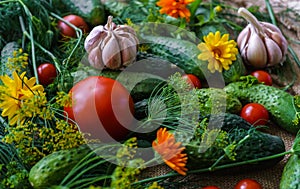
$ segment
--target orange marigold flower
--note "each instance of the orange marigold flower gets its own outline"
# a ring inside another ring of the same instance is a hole
[[[187,5],[193,2],[195,0],[160,0],[156,3],[157,5],[157,6],[161,7],[160,12],[160,14],[166,14],[172,17],[176,18],[181,17],[181,18],[185,18],[188,23],[190,18],[191,14],[188,8],[187,9]]]
[[[153,141],[152,145],[156,152],[161,156],[164,161],[168,166],[182,175],[186,175],[187,168],[185,167],[187,162],[187,154],[181,152],[185,151],[185,147],[181,146],[181,142],[176,142],[174,135],[170,133],[165,129],[167,128],[160,128],[157,132],[157,140]]]

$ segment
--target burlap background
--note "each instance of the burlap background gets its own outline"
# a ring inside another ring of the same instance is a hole
[[[254,179],[261,183],[264,189],[279,189],[280,181],[283,169],[288,158],[286,155],[283,160],[273,167],[267,169],[253,170],[243,170],[246,171],[242,173],[240,172],[221,171],[210,173],[191,175],[184,177],[172,178],[174,183],[178,181],[187,183],[183,187],[174,185],[166,188],[200,188],[209,185],[216,185],[223,189],[233,189],[234,185],[240,180],[246,178]],[[269,0],[275,12],[277,21],[285,35],[286,35],[290,45],[294,49],[300,59],[300,45],[294,42],[293,40],[300,40],[300,4],[298,0]],[[278,85],[283,86],[289,83],[292,79],[294,74],[296,74],[297,78],[294,84],[289,91],[290,92],[295,95],[300,95],[300,75],[297,74],[300,70],[293,60],[292,62],[293,72],[286,70],[283,74],[289,79],[283,80],[274,75],[273,78]],[[268,12],[267,11],[264,0],[259,0],[255,1],[251,0],[223,0],[224,3],[237,7],[259,6],[260,11]],[[286,149],[290,149],[293,143],[295,136],[287,132],[276,126],[270,125],[270,133],[280,136],[285,141]],[[143,177],[156,176],[168,173],[171,170],[165,165],[148,168],[142,176]],[[291,8],[297,11],[296,14],[279,14],[287,8]]]

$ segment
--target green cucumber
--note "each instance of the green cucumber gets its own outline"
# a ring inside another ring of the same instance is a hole
[[[113,16],[116,17],[121,16],[122,13],[124,9],[128,7],[130,5],[127,3],[122,1],[110,0],[101,0],[101,1],[103,4],[105,9],[108,13],[108,14]]]
[[[257,159],[285,152],[285,146],[283,141],[280,137],[261,132],[257,130],[242,118],[238,115],[225,113],[227,114],[222,114],[214,115],[212,119],[203,119],[199,127],[197,128],[193,138],[186,144],[184,144],[188,158],[188,162],[187,167],[191,170],[202,168],[208,168],[212,166],[217,162],[219,163],[216,166]],[[284,158],[282,156],[277,158],[262,161],[250,164],[250,167],[269,167],[274,165]],[[203,123],[209,124],[211,129],[201,127]],[[206,141],[202,134],[206,132],[208,133]],[[179,137],[175,138],[180,141]],[[215,134],[214,129],[217,129]],[[221,129],[219,132],[217,128]],[[199,134],[202,136],[200,139]],[[210,136],[209,133],[212,133]]]
[[[197,58],[200,53],[200,51],[195,43],[185,40],[181,40],[169,37],[151,36],[147,35],[142,37],[142,42],[150,47],[149,53],[158,56],[163,59],[167,60],[174,64],[183,70],[186,74],[193,74],[197,76],[201,79],[207,79],[208,77],[215,76],[207,68],[208,63],[206,61],[202,61]],[[236,61],[234,61],[229,70],[222,72],[225,83],[236,81],[240,76],[244,75],[246,70],[241,58],[238,56]]]
[[[62,2],[70,13],[75,14],[82,17],[86,22],[93,26],[98,26],[96,25],[104,24],[106,20],[106,17],[104,7],[100,0],[64,0],[60,1]]]
[[[221,89],[215,88],[203,88],[196,91],[200,104],[200,115],[203,116],[214,113],[214,114],[218,113],[222,113],[226,112],[231,113],[239,113],[242,107],[241,103],[236,97],[228,95]]]
[[[263,105],[269,112],[271,116],[271,120],[275,122],[279,126],[280,126],[289,132],[296,134],[300,128],[299,112],[300,114],[299,102],[297,102],[296,97],[287,92],[272,86],[268,86],[263,84],[257,83],[250,84],[249,81],[253,80],[253,77],[247,75],[248,80],[236,82],[231,83],[224,87],[224,89],[228,95],[231,95],[237,98],[244,103],[258,103]]]
[[[280,189],[299,189],[300,187],[300,156],[296,154],[292,154],[289,158],[284,168],[281,179],[280,184]]]
[[[0,75],[5,75],[5,74],[9,76],[10,78],[12,75],[12,70],[11,70],[7,67],[7,63],[9,58],[13,58],[13,52],[19,50],[20,46],[17,42],[8,42],[4,47],[1,52],[1,66]]]
[[[29,173],[29,180],[33,188],[48,188],[54,185],[58,185],[76,164],[84,158],[91,150],[86,144],[77,148],[62,150],[54,152],[48,155],[43,158],[37,163],[32,167]]]

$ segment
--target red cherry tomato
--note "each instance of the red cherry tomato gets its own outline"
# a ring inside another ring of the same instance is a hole
[[[259,82],[263,82],[266,85],[272,86],[272,79],[271,75],[267,72],[262,70],[259,70],[252,72],[251,75],[257,78]]]
[[[201,188],[203,189],[221,189],[219,187],[215,186],[207,186],[205,187]]]
[[[200,88],[202,87],[201,82],[199,79],[199,78],[192,74],[186,74],[181,77],[185,79],[186,79],[188,83],[193,87],[191,88]]]
[[[65,107],[64,109],[68,117],[77,123],[81,132],[91,134],[86,138],[93,139],[98,139],[104,142],[110,142],[116,140],[123,140],[129,132],[133,120],[134,104],[132,98],[126,88],[122,84],[115,80],[109,78],[98,76],[91,76],[79,82],[69,91],[72,96],[72,107]]]
[[[244,105],[240,113],[240,116],[253,125],[264,125],[268,122],[269,118],[269,114],[267,109],[262,105],[257,103],[251,103]]]
[[[52,83],[57,76],[57,71],[54,65],[50,63],[44,63],[40,65],[39,65],[37,69],[38,77],[40,84],[46,86]]]
[[[235,186],[234,189],[262,189],[261,183],[260,185],[256,180],[255,180],[247,178],[248,179],[243,179],[238,182]]]
[[[81,29],[85,34],[86,31],[87,33],[89,29],[87,24],[82,17],[75,15],[74,15],[70,14],[72,15],[68,15],[64,17],[63,18],[63,19],[69,22],[75,26]],[[60,32],[63,36],[72,37],[76,37],[76,33],[74,29],[72,27],[60,20],[59,22],[58,20],[58,24],[57,26],[60,31]]]

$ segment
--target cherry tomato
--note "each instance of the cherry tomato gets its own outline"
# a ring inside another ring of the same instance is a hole
[[[252,72],[251,75],[257,78],[259,82],[263,82],[266,85],[272,86],[272,80],[271,75],[267,72],[262,70],[259,70]]]
[[[186,79],[188,83],[193,87],[191,88],[200,88],[202,87],[201,82],[199,79],[199,78],[192,74],[186,74],[181,77],[185,79]]]
[[[68,117],[77,123],[81,132],[91,134],[86,138],[93,139],[98,139],[104,142],[110,142],[116,140],[122,140],[128,134],[133,121],[134,105],[133,100],[126,88],[122,84],[115,80],[109,78],[98,76],[90,76],[74,85],[70,91],[72,102],[72,107],[65,107],[64,109]]]
[[[252,179],[246,178],[247,179],[243,179],[238,182],[235,186],[234,189],[262,189],[261,183],[260,185],[257,181]]]
[[[264,125],[268,122],[269,118],[269,114],[267,109],[262,105],[257,103],[251,103],[244,105],[240,113],[240,116],[253,125]]]
[[[76,15],[70,14],[72,15],[68,15],[62,18],[64,19],[64,20],[69,22],[75,26],[81,29],[85,34],[86,31],[87,33],[89,29],[87,24],[82,17]],[[72,27],[60,20],[59,22],[58,20],[58,24],[57,26],[60,31],[60,32],[63,36],[72,37],[76,37],[76,33],[74,29]]]
[[[54,65],[50,63],[42,63],[44,64],[40,64],[37,69],[38,77],[40,84],[46,86],[52,83],[57,76],[57,71]]]
[[[201,188],[203,189],[221,189],[219,187],[215,186],[207,186],[205,187]]]

